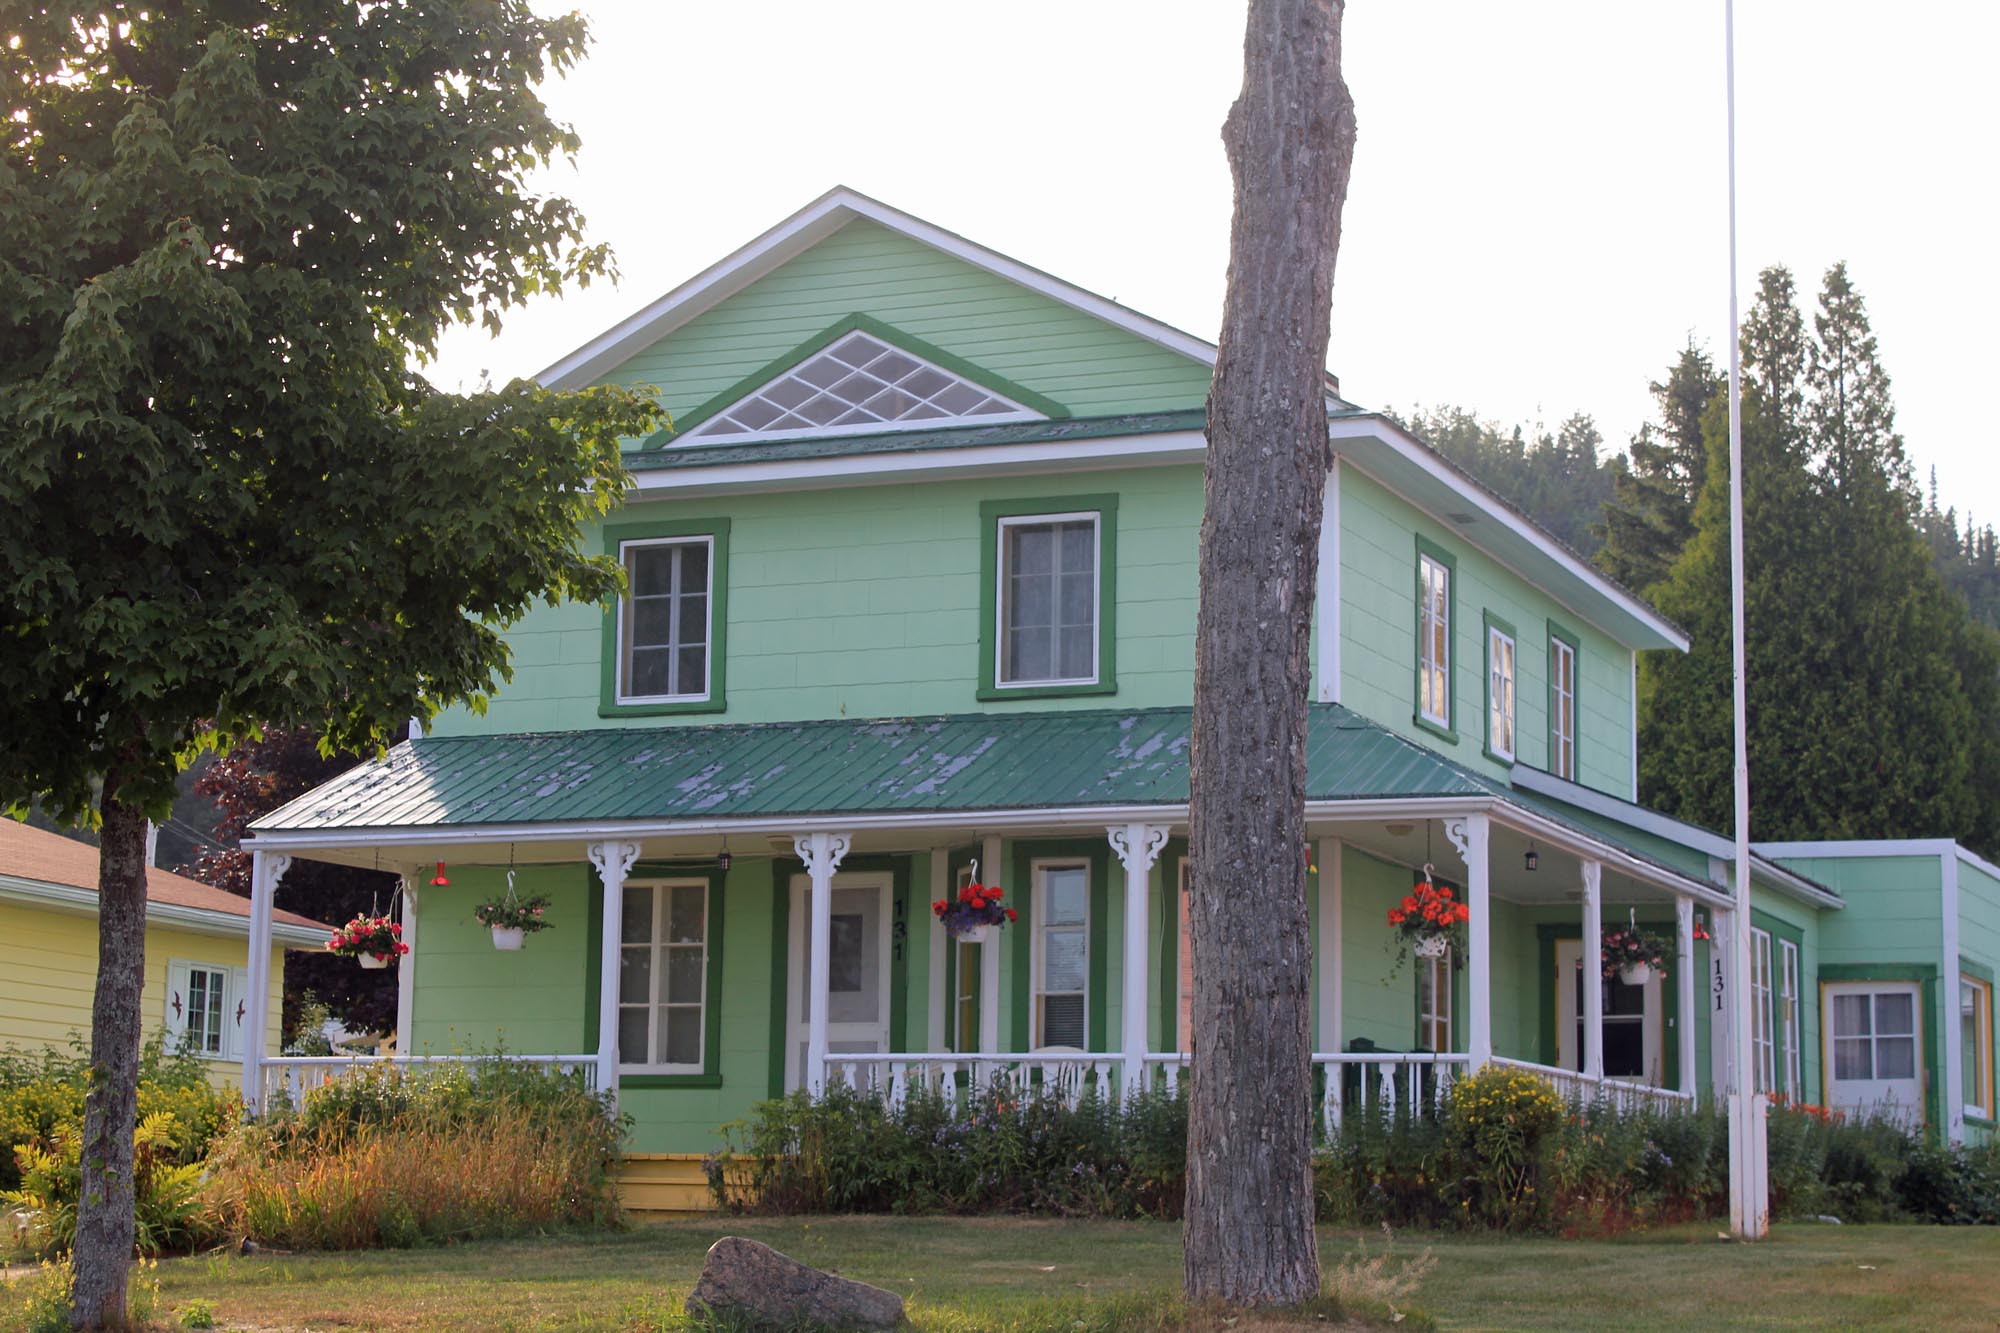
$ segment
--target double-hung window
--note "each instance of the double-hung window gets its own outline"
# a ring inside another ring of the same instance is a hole
[[[1966,1116],[1987,1120],[1994,1119],[1994,1090],[1992,1058],[1994,1049],[1993,1020],[1993,988],[1989,980],[1962,973],[1959,982],[1960,1036],[1960,1076],[1963,1087],[1963,1109]]]
[[[606,551],[619,559],[627,587],[605,618],[602,717],[723,711],[728,561],[728,519],[620,523],[605,529]]]
[[[1801,984],[1800,947],[1790,939],[1779,940],[1778,1005],[1777,1026],[1784,1043],[1784,1073],[1782,1093],[1794,1101],[1803,1099]]]
[[[1088,1007],[1089,866],[1087,862],[1042,863],[1035,867],[1034,908],[1034,1046],[1084,1049],[1087,1045]]]
[[[1577,726],[1577,647],[1575,642],[1552,628],[1549,641],[1549,707],[1550,711],[1549,770],[1555,776],[1574,781],[1577,775],[1576,752]]]
[[[1773,960],[1771,935],[1764,930],[1752,928],[1752,966],[1753,998],[1752,1031],[1755,1056],[1755,1091],[1768,1094],[1775,1089],[1773,1014]]]
[[[174,960],[169,962],[165,1020],[170,1044],[201,1058],[220,1059],[241,1058],[237,1010],[247,996],[247,970],[212,964]]]
[[[1420,721],[1448,731],[1452,727],[1451,646],[1453,606],[1453,564],[1449,557],[1420,541],[1418,553],[1418,630],[1417,663],[1418,717]]]
[[[1418,1049],[1425,1051],[1443,1053],[1452,1050],[1452,972],[1450,954],[1448,950],[1437,958],[1417,958],[1418,1016]]]
[[[984,621],[980,696],[987,699],[1114,692],[1115,496],[1080,496],[1044,501],[983,503],[982,614]]]
[[[1516,758],[1517,685],[1516,680],[1516,641],[1512,628],[1488,615],[1486,622],[1487,725],[1486,749],[1494,757],[1510,763]]]
[[[618,1058],[621,1070],[643,1073],[696,1074],[705,1071],[709,993],[710,880],[701,878],[626,885],[624,891],[619,966]]]

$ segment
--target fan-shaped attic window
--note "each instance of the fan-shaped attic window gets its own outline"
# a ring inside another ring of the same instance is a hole
[[[1041,419],[1041,414],[863,331],[853,331],[683,435],[683,441],[722,442],[812,435],[851,434],[973,422],[982,423]]]

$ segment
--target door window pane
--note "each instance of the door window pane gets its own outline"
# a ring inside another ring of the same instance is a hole
[[[1089,948],[1088,941],[1088,866],[1081,865],[1038,867],[1033,905],[1037,928],[1036,949],[1036,991],[1038,999],[1036,1046],[1084,1047],[1087,1032]]]

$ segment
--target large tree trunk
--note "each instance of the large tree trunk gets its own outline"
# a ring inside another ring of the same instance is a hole
[[[1311,952],[1306,895],[1305,757],[1310,641],[1321,504],[1329,463],[1324,396],[1332,278],[1354,139],[1353,106],[1340,77],[1340,0],[1251,0],[1244,85],[1223,129],[1236,189],[1226,303],[1209,409],[1192,751],[1192,859],[1193,1057],[1185,1242],[1186,1296],[1240,1305],[1295,1304],[1319,1292],[1310,1159]]]
[[[99,883],[99,958],[92,1017],[91,1080],[85,1107],[81,1191],[74,1253],[75,1267],[72,1325],[79,1328],[123,1327],[134,1240],[134,1144],[145,948],[147,819],[144,811],[121,800],[117,773],[107,774],[103,795]]]

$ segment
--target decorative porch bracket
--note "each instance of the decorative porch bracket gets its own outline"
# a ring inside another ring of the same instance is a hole
[[[824,1094],[828,1048],[832,877],[851,846],[851,834],[818,832],[793,837],[795,851],[805,865],[810,878],[808,1014],[806,1077],[808,1091],[814,1098]]]
[[[272,944],[273,905],[276,888],[292,862],[290,856],[253,850],[247,1008],[243,1038],[243,1064],[241,1090],[246,1112],[255,1115],[261,1108],[262,1072],[269,1018],[270,955]]]
[[[1583,903],[1583,932],[1580,981],[1583,1016],[1583,1074],[1589,1080],[1601,1080],[1603,1076],[1603,980],[1601,864],[1586,859],[1581,864]]]
[[[619,987],[625,881],[640,855],[640,844],[633,842],[600,842],[587,845],[586,854],[603,885],[598,1013],[597,1085],[600,1092],[608,1095],[615,1116],[618,1090],[618,1069]]]
[[[1143,1086],[1147,1048],[1149,892],[1151,870],[1170,835],[1168,826],[1136,823],[1106,827],[1109,842],[1125,869],[1125,920],[1122,1017],[1122,1054],[1121,1085],[1125,1097],[1134,1097]]]
[[[1444,833],[1463,858],[1466,868],[1466,902],[1471,916],[1468,922],[1467,973],[1470,1019],[1467,1044],[1470,1072],[1476,1072],[1493,1061],[1491,1013],[1490,817],[1483,812],[1444,821]]]

